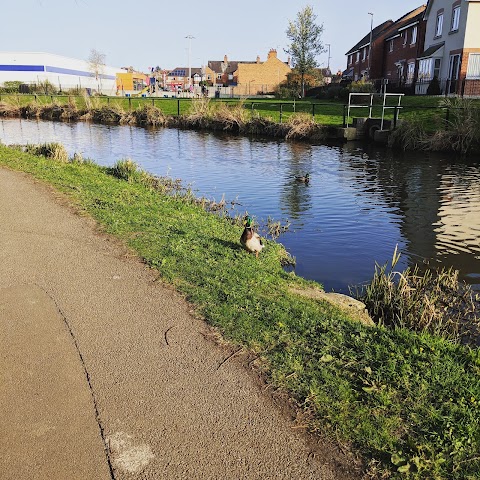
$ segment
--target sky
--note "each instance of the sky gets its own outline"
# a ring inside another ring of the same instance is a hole
[[[230,60],[255,61],[257,55],[264,61],[270,48],[276,49],[279,58],[285,62],[288,56],[284,50],[290,46],[286,34],[289,22],[295,20],[298,12],[309,4],[317,17],[316,23],[323,26],[322,43],[330,45],[330,59],[327,51],[316,58],[320,67],[330,66],[333,71],[346,69],[345,53],[370,31],[371,12],[375,26],[389,19],[395,20],[426,2],[415,0],[339,0],[335,2],[328,0],[305,1],[289,0],[243,0],[239,2],[210,2],[195,0],[169,1],[155,0],[138,2],[122,0],[0,0],[2,16],[0,31],[0,51],[47,52],[87,61],[92,48],[106,55],[106,65],[117,67],[133,66],[137,70],[147,72],[149,68],[158,66],[164,69],[179,67],[200,67],[210,60],[223,60],[225,54]]]

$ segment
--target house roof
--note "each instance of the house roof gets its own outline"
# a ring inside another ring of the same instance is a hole
[[[393,24],[393,20],[387,20],[373,29],[372,32],[372,41],[379,37],[385,30]],[[346,54],[347,55],[351,54],[357,51],[364,46],[369,45],[370,41],[370,32],[362,38],[356,45],[349,50]]]
[[[189,67],[176,67],[176,68],[168,72],[168,76],[184,77],[188,77]],[[195,67],[191,67],[190,69],[191,73],[192,77],[195,73],[201,74],[201,68]]]
[[[230,61],[228,61],[225,65],[225,61],[213,61],[209,60],[207,66],[216,73],[226,73],[230,74],[235,72],[238,68],[238,63],[255,63],[253,62]]]
[[[420,55],[419,54],[418,59],[427,58],[433,56],[434,54],[435,53],[444,46],[445,42],[441,42],[441,43],[431,46],[427,49]]]
[[[423,5],[409,12],[403,16],[399,18],[395,23],[394,21],[393,27],[395,27],[391,32],[386,40],[393,38],[396,36],[400,35],[400,32],[405,29],[409,25],[417,23],[422,20],[426,7],[427,6]]]

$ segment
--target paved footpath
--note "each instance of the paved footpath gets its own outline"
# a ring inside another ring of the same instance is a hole
[[[300,432],[263,391],[250,373],[234,358],[222,363],[229,353],[208,339],[206,324],[190,315],[188,304],[176,293],[155,280],[154,274],[111,238],[99,232],[93,221],[75,212],[63,197],[25,175],[0,168],[0,476],[1,480],[44,479],[74,480],[131,479],[339,479],[359,478],[337,465],[346,461],[309,444]]]

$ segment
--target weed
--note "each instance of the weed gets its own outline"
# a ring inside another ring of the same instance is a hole
[[[45,157],[51,159],[61,162],[67,163],[69,159],[68,157],[68,153],[64,146],[59,143],[53,142],[37,145],[28,145],[24,148],[26,152],[34,155],[40,155]]]
[[[371,282],[360,290],[356,295],[361,301],[365,303],[370,314],[377,324],[396,327],[406,328],[419,332],[426,332],[453,340],[468,339],[469,332],[467,325],[480,326],[478,307],[470,287],[466,284],[459,282],[458,277],[459,272],[451,268],[443,268],[435,270],[427,269],[421,272],[417,265],[400,272],[394,270],[400,256],[396,249],[394,253],[390,267],[386,264],[382,266],[376,266],[374,276]]]
[[[126,181],[131,182],[135,181],[139,176],[138,165],[134,161],[128,158],[117,161],[112,168],[108,169],[108,172],[115,177]]]

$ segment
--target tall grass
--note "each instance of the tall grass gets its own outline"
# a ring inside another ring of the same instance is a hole
[[[376,266],[374,276],[370,283],[362,288],[356,295],[359,299],[365,303],[370,314],[377,324],[393,327],[406,328],[418,332],[434,334],[456,341],[462,340],[469,341],[472,328],[476,334],[479,330],[480,324],[480,313],[478,300],[469,286],[458,281],[459,272],[451,268],[429,269],[421,271],[417,265],[409,267],[402,272],[394,270],[400,256],[396,248],[390,265]]]
[[[449,115],[448,120],[437,115],[430,118],[428,123],[421,117],[412,117],[402,122],[391,134],[389,140],[389,146],[406,150],[451,151],[463,154],[480,149],[480,110],[477,103],[470,99],[455,97],[442,99],[439,106],[448,109]]]
[[[42,156],[53,160],[65,163],[69,161],[69,157],[66,149],[62,144],[54,142],[37,145],[28,145],[25,147],[25,151],[30,154]]]

